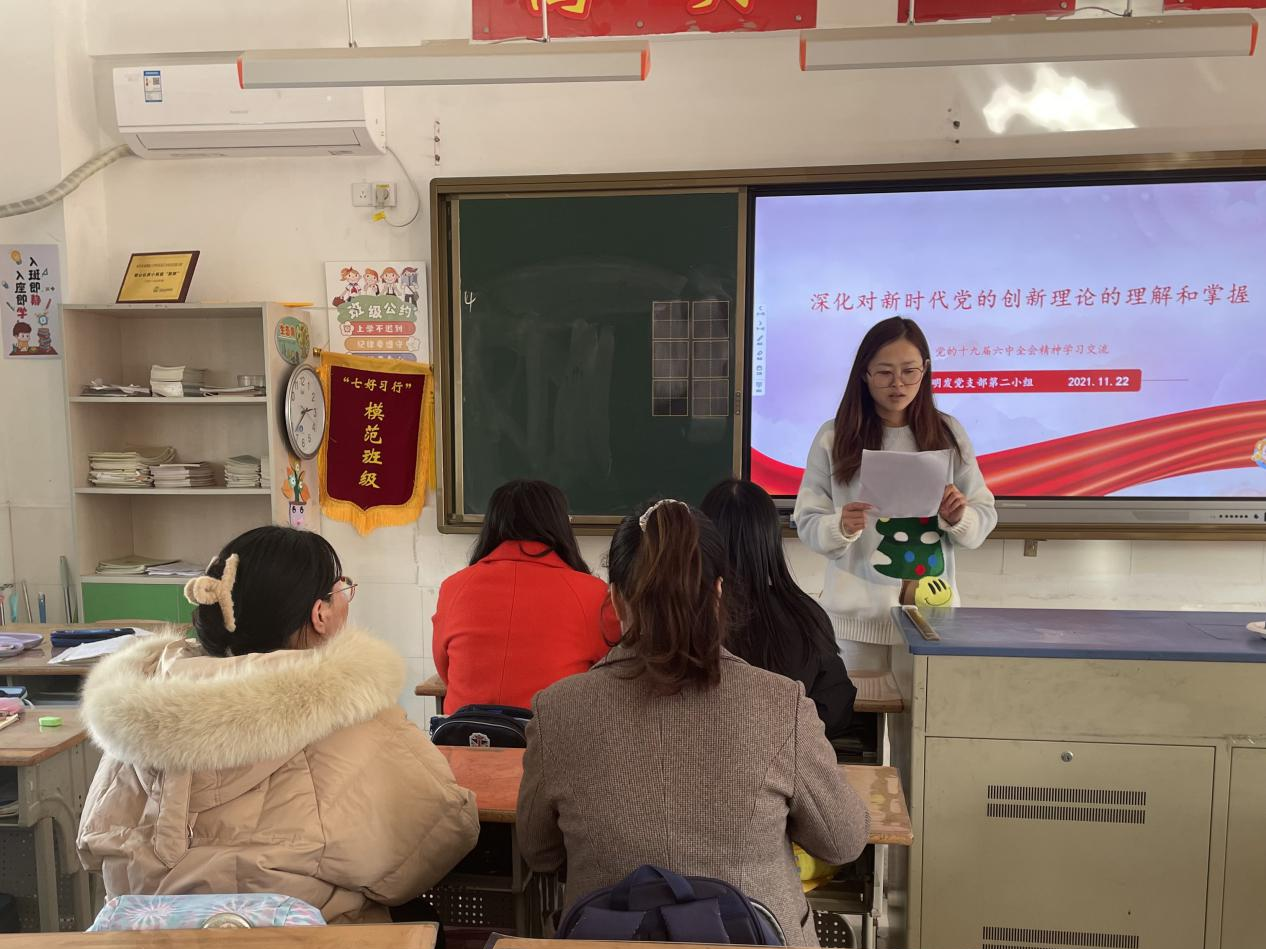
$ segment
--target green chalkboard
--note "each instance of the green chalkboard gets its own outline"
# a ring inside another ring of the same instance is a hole
[[[563,488],[577,517],[620,517],[641,501],[660,494],[697,502],[712,484],[732,473],[735,455],[736,364],[740,199],[735,191],[531,197],[460,197],[451,209],[450,256],[454,284],[448,319],[455,375],[450,407],[457,478],[454,514],[479,515],[496,486],[517,477],[547,480]]]

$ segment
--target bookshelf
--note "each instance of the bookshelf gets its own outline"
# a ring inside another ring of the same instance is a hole
[[[275,343],[279,321],[290,316],[306,324],[313,347],[324,343],[324,325],[304,311],[272,303],[139,305],[69,304],[62,307],[65,339],[64,360],[75,550],[74,568],[79,578],[80,617],[86,622],[123,617],[186,621],[191,610],[181,594],[186,579],[95,574],[101,561],[131,553],[206,564],[233,535],[265,523],[287,524],[290,518],[285,475],[291,458],[280,421],[282,394],[293,367],[283,359]],[[179,462],[211,462],[216,485],[206,488],[101,487],[90,484],[88,452],[161,445],[174,446]],[[113,384],[147,384],[151,365],[205,367],[207,385],[234,385],[239,374],[264,375],[266,395],[186,398],[81,396],[82,387],[96,377]],[[269,459],[270,488],[227,488],[224,477],[224,461],[241,453]],[[311,497],[304,513],[304,528],[320,530],[316,459],[302,463]]]

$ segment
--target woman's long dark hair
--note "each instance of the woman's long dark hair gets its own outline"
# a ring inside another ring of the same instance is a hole
[[[248,531],[226,544],[206,573],[213,578],[221,578],[230,555],[238,555],[238,565],[231,595],[236,623],[234,631],[228,631],[220,604],[196,605],[191,620],[198,640],[208,654],[219,657],[272,652],[289,647],[292,636],[308,627],[314,602],[328,598],[342,574],[340,559],[328,541],[317,533],[270,525]]]
[[[717,530],[703,513],[678,501],[659,504],[647,517],[644,531],[639,519],[653,507],[649,506],[624,519],[614,534],[608,557],[609,578],[620,605],[624,629],[620,643],[633,651],[631,677],[643,679],[655,694],[674,695],[689,686],[704,688],[720,683],[721,648],[729,625],[725,594],[719,595],[716,582],[725,576],[725,550]]]
[[[884,428],[867,385],[866,375],[869,365],[881,348],[897,340],[906,339],[918,349],[927,368],[914,399],[908,408],[908,422],[919,450],[962,449],[945,418],[936,408],[932,391],[930,350],[924,334],[913,320],[896,316],[879,322],[868,331],[860,343],[835,419],[832,455],[833,475],[836,482],[847,483],[861,467],[862,450],[882,450]]]
[[[573,570],[589,574],[590,569],[582,557],[570,522],[567,498],[560,489],[547,482],[531,480],[512,480],[492,492],[481,531],[468,562],[473,565],[489,555],[502,544],[509,541],[545,545],[545,550],[536,554],[523,552],[537,558],[551,551]]]
[[[734,607],[732,628],[726,644],[729,650],[755,666],[795,679],[802,673],[806,659],[819,653],[838,653],[831,622],[822,608],[796,583],[786,563],[776,505],[764,489],[751,482],[732,479],[719,483],[705,497],[700,507],[719,530],[728,554],[729,573],[726,577],[726,589]]]

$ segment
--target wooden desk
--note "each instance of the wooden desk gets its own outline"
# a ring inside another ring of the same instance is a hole
[[[854,712],[879,713],[899,713],[905,708],[896,680],[890,671],[857,671],[849,674],[858,691],[853,706]],[[436,673],[415,686],[415,695],[440,699],[446,696],[446,684]]]
[[[891,766],[878,766],[841,763],[838,767],[851,787],[866,804],[871,822],[868,844],[909,846],[914,842],[911,819],[897,769]]]
[[[475,793],[481,823],[515,823],[517,800],[523,772],[523,749],[513,749],[437,746],[438,750],[446,757],[458,783]]]
[[[523,749],[508,749],[438,746],[453,771],[457,782],[475,793],[481,824],[514,824],[523,768]],[[883,878],[883,856],[887,845],[910,845],[913,840],[911,821],[897,771],[893,767],[852,764],[838,765],[844,779],[862,799],[870,815],[871,823],[868,841],[877,860],[878,882]],[[521,860],[516,839],[512,836],[513,885],[516,897],[516,930],[523,935],[526,928],[539,928],[555,903],[525,893],[531,877]],[[867,921],[878,921],[882,908],[877,904]],[[875,889],[876,902],[880,901],[883,889]],[[542,896],[549,889],[550,877],[541,891]],[[539,899],[542,907],[533,903]]]
[[[61,867],[73,877],[74,927],[85,928],[91,923],[89,874],[81,867],[75,848],[80,816],[97,757],[89,755],[88,732],[82,724],[77,707],[38,706],[28,709],[20,722],[0,732],[0,768],[16,769],[18,776],[18,808],[16,817],[0,819],[0,829],[33,829],[34,837],[36,887],[41,931],[57,932],[61,924],[58,896],[58,857],[55,849],[54,826],[59,830],[62,848]],[[63,726],[40,728],[38,721],[41,716],[61,716]]]
[[[82,723],[78,708],[72,707],[40,707],[29,708],[21,721],[0,731],[0,767],[31,767],[85,741],[88,735]],[[38,720],[42,716],[58,716],[62,718],[63,725],[59,727],[41,727]]]
[[[137,620],[133,621],[106,621],[90,624],[54,625],[24,624],[20,623],[0,628],[0,636],[6,632],[21,633],[39,633],[45,637],[41,644],[14,657],[0,660],[0,678],[6,679],[11,683],[33,677],[83,677],[92,670],[95,659],[62,665],[50,664],[51,659],[61,653],[65,648],[53,648],[49,640],[50,633],[56,630],[91,629],[134,626],[152,630],[167,626],[167,622]]]
[[[517,799],[523,771],[523,749],[513,749],[437,746],[438,750],[446,757],[458,783],[475,794],[482,835],[495,836],[493,825],[513,826],[516,819]],[[549,933],[544,921],[556,905],[546,897],[559,891],[556,874],[537,875],[529,869],[520,852],[518,840],[512,827],[509,834],[510,864],[508,877],[450,875],[442,884],[477,892],[487,891],[496,894],[511,891],[514,921],[505,923],[520,935]],[[498,921],[486,922],[493,927],[501,926]]]
[[[420,696],[436,698],[442,698],[446,695],[447,689],[445,682],[438,674],[433,674],[421,683],[417,684],[415,688],[415,695]]]
[[[475,793],[481,822],[513,823],[523,768],[523,749],[506,749],[439,746],[438,750],[446,757],[458,783]],[[910,845],[913,841],[911,821],[896,768],[886,766],[843,764],[838,767],[846,781],[866,804],[871,820],[870,844]]]
[[[852,708],[855,712],[876,713],[901,713],[905,707],[896,679],[890,671],[852,671],[848,674],[858,691]]]
[[[91,661],[61,665],[54,665],[49,662],[64,649],[53,648],[48,638],[52,630],[64,628],[56,625],[25,625],[19,624],[0,629],[0,634],[10,631],[21,633],[38,633],[44,635],[41,644],[14,657],[0,660],[0,677],[21,680],[25,678],[41,676],[85,676],[91,669]]]
[[[866,803],[871,822],[867,848],[862,858],[839,883],[834,879],[807,892],[807,899],[814,910],[840,915],[860,915],[863,924],[861,948],[873,948],[877,946],[879,924],[885,913],[886,895],[883,887],[888,861],[888,845],[909,846],[913,843],[912,824],[898,772],[894,767],[846,763],[837,765],[850,785]]]
[[[152,931],[74,932],[0,935],[0,948],[193,948],[197,949],[238,948],[356,948],[427,949],[435,947],[437,929],[434,923],[404,923],[239,929],[227,928]]]

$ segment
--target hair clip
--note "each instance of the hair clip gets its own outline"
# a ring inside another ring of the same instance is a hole
[[[205,574],[187,582],[184,589],[185,598],[191,604],[209,605],[218,603],[223,616],[225,629],[230,632],[234,632],[236,628],[232,591],[234,585],[239,560],[237,554],[231,554],[225,563],[221,578],[215,578]],[[213,559],[208,568],[209,571],[217,559]]]
[[[665,505],[670,504],[682,505],[690,509],[685,503],[675,499],[661,499],[653,504],[640,516],[639,521],[640,528],[643,533],[647,532],[647,528],[650,517],[656,510]]]

